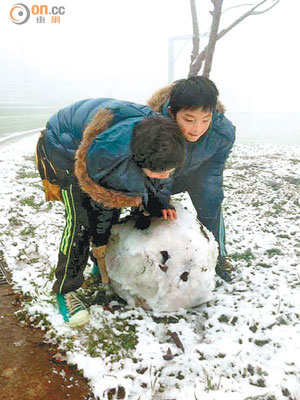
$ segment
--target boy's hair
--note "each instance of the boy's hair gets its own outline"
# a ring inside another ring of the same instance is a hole
[[[219,93],[217,88],[213,82],[207,78],[202,76],[196,76],[194,77],[190,77],[186,79],[182,79],[175,82],[173,87],[171,91],[169,103],[171,110],[174,115],[181,109],[192,109],[201,108],[205,111],[212,111],[216,108],[217,100]]]
[[[182,166],[185,156],[185,141],[178,126],[174,120],[168,117],[160,116],[155,116],[153,117],[149,117],[135,125],[131,142],[131,150],[133,159],[140,168],[146,168],[154,172],[165,171]]]

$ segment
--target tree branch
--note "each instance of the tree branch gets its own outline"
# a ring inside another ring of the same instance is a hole
[[[189,77],[192,76],[197,76],[197,75],[200,70],[202,66],[203,61],[205,60],[206,54],[206,48],[199,54],[194,62],[190,64]]]
[[[241,5],[232,6],[226,9],[222,12],[222,15],[226,12],[232,9],[246,6],[251,6],[254,4],[239,4]]]
[[[191,55],[191,65],[199,54],[200,43],[199,34],[199,28],[197,16],[197,12],[196,7],[195,0],[190,0],[191,11],[193,30],[193,47]]]
[[[243,14],[235,21],[226,28],[220,31],[217,36],[217,40],[221,39],[222,37],[249,16],[254,15],[258,15],[266,12],[277,5],[280,1],[281,0],[277,0],[273,5],[262,11],[255,11],[256,9],[266,3],[269,0],[262,0],[262,1]],[[202,66],[202,64],[206,57],[208,46],[206,46],[204,50],[201,52],[190,66],[190,69],[189,76],[192,76],[197,75],[200,70]]]
[[[208,45],[207,45],[206,49],[205,66],[204,64],[203,76],[207,77],[208,78],[211,70],[213,57],[217,40],[218,40],[218,33],[221,15],[222,10],[223,0],[212,0],[214,5],[213,16]]]
[[[231,30],[246,18],[252,15],[256,15],[254,12],[255,10],[263,4],[267,2],[269,0],[263,0],[258,4],[239,17],[239,18],[226,28],[219,32],[217,40],[218,40]],[[271,8],[278,4],[280,0],[277,0],[276,3],[271,6]]]
[[[270,10],[277,5],[280,1],[281,0],[277,0],[275,3],[266,9],[262,11],[257,11],[252,13],[251,15],[257,15],[262,14]]]

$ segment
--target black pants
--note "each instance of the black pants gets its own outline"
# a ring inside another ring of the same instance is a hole
[[[63,233],[60,245],[57,268],[55,273],[56,279],[52,289],[57,293],[66,293],[78,289],[82,284],[84,279],[83,274],[89,256],[90,242],[95,246],[99,246],[106,245],[108,241],[112,224],[119,219],[120,209],[108,209],[95,202],[86,194],[81,190],[76,180],[72,184],[61,186],[61,194],[65,207],[66,224]]]
[[[211,186],[206,184],[206,181],[202,180],[201,171],[197,171],[186,176],[179,177],[175,179],[172,189],[172,194],[176,194],[182,192],[187,191],[189,194],[196,211],[198,220],[203,223],[204,226],[212,232],[219,246],[219,253],[222,257],[227,255],[225,244],[225,229],[221,206],[223,198],[223,192],[222,185],[214,186],[212,191],[210,188]]]

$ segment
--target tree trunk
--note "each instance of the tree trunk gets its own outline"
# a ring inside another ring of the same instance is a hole
[[[197,57],[195,61],[195,62],[190,65],[189,76],[197,76],[202,66],[203,61],[205,60],[206,54],[206,47]]]
[[[222,10],[223,0],[211,0],[214,6],[213,17],[211,28],[208,45],[207,44],[205,62],[204,66],[203,75],[204,76],[208,78],[210,74],[211,71],[213,58],[215,49],[216,43],[218,39],[218,33],[220,22],[221,14]]]

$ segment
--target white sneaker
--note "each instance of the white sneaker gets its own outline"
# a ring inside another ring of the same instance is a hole
[[[80,299],[77,296],[75,292],[71,292],[64,294],[57,294],[57,299],[59,310],[63,317],[65,322],[67,322],[70,327],[76,327],[81,326],[89,322],[90,317],[87,309]]]

